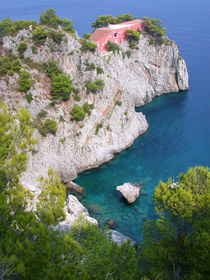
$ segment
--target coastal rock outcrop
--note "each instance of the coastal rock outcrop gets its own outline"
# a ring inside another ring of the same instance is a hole
[[[34,122],[41,111],[47,112],[46,117],[56,121],[58,129],[56,135],[48,134],[43,138],[36,129],[34,135],[39,140],[34,149],[34,153],[29,155],[28,167],[22,178],[22,183],[32,191],[38,184],[36,179],[41,175],[46,176],[49,167],[53,168],[55,172],[65,182],[75,179],[79,173],[85,170],[97,167],[103,163],[111,160],[115,154],[131,146],[135,139],[147,130],[148,124],[144,115],[140,112],[135,112],[135,106],[140,106],[151,101],[154,97],[166,93],[188,89],[188,75],[186,65],[179,52],[178,48],[174,42],[167,43],[160,46],[150,45],[148,37],[141,35],[137,50],[131,50],[131,56],[124,55],[129,48],[127,42],[123,42],[119,53],[107,53],[103,56],[99,53],[84,52],[80,51],[80,38],[65,33],[61,44],[57,45],[52,39],[48,38],[44,44],[35,47],[37,51],[33,52],[34,43],[31,30],[23,30],[13,37],[9,36],[2,38],[2,54],[12,50],[13,54],[18,55],[18,44],[23,40],[28,44],[25,53],[24,67],[30,72],[33,80],[33,87],[29,90],[33,100],[28,104],[23,94],[17,90],[18,73],[9,78],[7,82],[0,78],[1,97],[12,108],[17,106],[26,107],[30,110]],[[78,92],[77,102],[73,93],[68,101],[55,104],[51,106],[52,102],[50,92],[51,83],[48,77],[36,67],[50,59],[56,60],[63,72],[70,75],[74,87]],[[84,119],[78,122],[70,120],[72,107],[76,104],[82,106],[86,102],[94,106],[90,115],[86,115]],[[105,85],[102,91],[87,94],[86,87],[86,81],[94,81],[99,78],[104,81]],[[95,64],[95,69],[87,70],[87,63]],[[97,74],[97,66],[104,70]]]
[[[140,194],[140,186],[135,185],[130,183],[124,183],[123,185],[115,187],[117,188],[115,189],[121,192],[121,193],[126,199],[128,203],[134,203],[139,196]]]
[[[111,230],[112,238],[112,240],[118,244],[119,247],[122,243],[127,241],[130,240],[131,245],[135,247],[136,245],[137,247],[137,243],[135,241],[119,232],[115,230]]]
[[[67,200],[67,204],[64,210],[65,210],[66,217],[65,221],[60,222],[59,225],[62,228],[70,227],[80,216],[84,217],[84,219],[94,225],[98,226],[98,221],[95,219],[89,216],[88,210],[83,206],[75,196],[71,195],[69,195]]]

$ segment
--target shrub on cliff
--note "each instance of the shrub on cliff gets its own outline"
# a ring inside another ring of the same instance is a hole
[[[53,41],[58,44],[61,44],[63,38],[63,34],[59,32],[55,31],[50,31],[48,34],[50,38],[52,38]]]
[[[74,106],[71,112],[71,120],[75,120],[78,121],[84,119],[86,114],[84,110],[81,106],[77,105],[74,105]]]
[[[18,89],[19,91],[24,92],[28,91],[31,88],[32,84],[32,80],[30,78],[30,73],[24,70],[22,70],[22,72],[20,74],[18,81],[19,86]]]
[[[19,59],[16,59],[12,64],[12,68],[15,72],[19,73],[19,72],[21,68],[21,64]]]
[[[30,20],[19,20],[12,22],[10,18],[5,18],[7,19],[3,19],[0,23],[0,36],[4,36],[9,35],[13,36],[14,35],[19,31],[23,29],[28,29],[30,25],[31,27],[32,25],[32,29],[33,29],[38,26],[38,23],[36,21]]]
[[[53,75],[52,80],[51,94],[54,100],[55,99],[59,99],[65,101],[67,101],[70,97],[70,95],[73,89],[70,78],[63,73],[57,75]]]
[[[89,93],[89,91],[90,91],[94,93],[96,93],[98,91],[102,90],[105,86],[105,84],[103,80],[102,79],[98,79],[94,82],[89,82],[89,80],[86,84],[86,87]]]
[[[91,114],[91,110],[95,107],[94,106],[93,104],[88,104],[90,103],[86,102],[83,104],[83,109],[85,112],[86,113],[89,115]]]
[[[0,57],[0,75],[4,75],[7,74],[7,73],[11,68],[12,65],[10,60],[8,56],[3,56],[5,57]]]
[[[43,26],[39,26],[33,33],[33,38],[35,42],[35,44],[43,44],[45,41],[47,37],[47,33],[48,34],[46,30],[45,32],[45,28]]]
[[[94,53],[96,51],[97,45],[93,42],[89,40],[83,39],[82,40],[82,45],[80,49],[83,51],[90,51]]]
[[[17,49],[19,53],[20,54],[24,54],[24,53],[27,49],[27,43],[26,42],[22,42],[18,45],[18,49]]]
[[[165,30],[167,29],[162,26],[162,21],[161,21],[158,19],[151,19],[148,17],[143,17],[143,29],[148,35],[152,37],[150,41],[152,40],[154,43],[154,44],[158,44],[160,45],[166,41],[165,38],[166,33]]]
[[[126,14],[121,14],[116,17],[114,17],[111,15],[103,15],[98,17],[95,22],[92,23],[92,27],[96,28],[100,28],[108,25],[109,24],[115,24],[124,22],[132,20],[137,18],[138,17],[134,17],[129,13],[124,13]]]
[[[59,67],[57,62],[51,59],[49,60],[43,64],[45,71],[46,75],[51,78],[56,75],[57,75],[61,73],[61,69]]]
[[[58,26],[61,26],[63,30],[70,33],[75,33],[74,26],[70,20],[69,19],[65,19],[63,20],[59,17],[56,14],[54,9],[53,8],[49,8],[44,12],[42,12],[40,16],[40,20],[41,24],[49,26],[53,28],[58,28]]]
[[[109,41],[108,40],[107,47],[107,51],[113,51],[114,54],[116,52],[119,53],[120,49],[119,45],[113,42]]]
[[[129,29],[127,29],[125,33],[128,41],[129,43],[130,48],[135,49],[137,48],[137,44],[140,38],[140,31]]]
[[[51,134],[55,135],[57,131],[57,125],[55,121],[50,119],[46,119],[44,123],[43,122],[42,127],[40,127],[39,131],[41,135],[46,136],[47,133],[53,133]]]

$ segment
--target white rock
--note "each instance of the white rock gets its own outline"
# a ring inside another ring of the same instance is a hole
[[[126,236],[119,232],[115,230],[111,230],[112,238],[112,240],[118,244],[119,247],[122,243],[127,241],[130,240],[132,246],[136,246],[137,244],[136,242],[127,236]]]
[[[132,203],[136,201],[136,200],[139,196],[140,192],[140,186],[137,186],[133,184],[129,183],[124,183],[123,185],[119,186],[116,187],[116,190],[120,191],[123,196],[127,199],[128,203]]]

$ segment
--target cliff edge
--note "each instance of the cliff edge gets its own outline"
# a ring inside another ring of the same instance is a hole
[[[130,146],[136,138],[147,130],[148,124],[144,115],[135,111],[135,106],[141,106],[151,101],[155,97],[164,93],[175,92],[188,89],[188,74],[185,62],[180,55],[178,47],[172,40],[160,46],[150,45],[148,36],[141,35],[137,49],[127,52],[129,48],[126,41],[121,45],[122,50],[118,53],[107,53],[103,56],[99,53],[84,52],[80,50],[81,45],[79,37],[64,33],[64,38],[59,46],[48,37],[43,45],[37,46],[35,52],[33,46],[32,32],[28,30],[21,30],[15,37],[7,36],[3,38],[3,43],[1,47],[1,55],[5,55],[9,51],[18,56],[18,46],[23,39],[27,44],[27,49],[24,54],[25,59],[22,65],[31,75],[33,79],[33,84],[30,90],[32,101],[28,103],[23,94],[17,90],[18,74],[0,79],[1,99],[6,102],[15,110],[16,106],[26,107],[30,110],[33,120],[36,120],[38,113],[45,111],[46,117],[56,121],[58,128],[55,135],[48,134],[43,138],[35,128],[35,136],[38,140],[33,152],[29,157],[28,167],[22,178],[23,184],[36,193],[37,178],[41,175],[46,175],[49,167],[53,168],[55,172],[65,182],[75,179],[78,173],[91,168],[97,167],[103,163],[112,159],[115,154]],[[70,76],[79,97],[76,102],[73,93],[68,101],[52,104],[50,92],[51,82],[44,72],[38,70],[37,65],[41,65],[51,59],[57,61],[62,71]],[[78,122],[70,120],[71,116],[70,112],[75,104],[82,106],[86,102],[94,106],[90,115],[86,114],[85,118]],[[105,83],[104,89],[96,93],[87,92],[86,85],[87,81],[94,81],[101,78]],[[87,70],[87,66],[95,64],[95,69]],[[100,73],[96,70],[97,66],[104,70]]]

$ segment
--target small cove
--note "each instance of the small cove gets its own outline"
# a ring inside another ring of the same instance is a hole
[[[38,20],[40,12],[49,7],[54,7],[59,16],[71,19],[80,36],[91,31],[91,24],[99,15],[108,14],[116,15],[128,12],[139,17],[146,16],[162,19],[166,27],[169,38],[174,39],[180,47],[181,54],[186,61],[190,78],[190,88],[188,92],[164,95],[155,99],[149,104],[137,109],[145,114],[150,126],[147,132],[136,140],[133,146],[119,154],[110,162],[98,168],[80,174],[75,181],[85,187],[86,196],[81,200],[85,205],[94,204],[100,205],[101,209],[96,209],[100,214],[93,215],[103,224],[110,218],[116,220],[119,226],[118,230],[138,241],[142,239],[142,225],[146,219],[155,217],[154,208],[152,197],[155,187],[160,180],[167,180],[171,175],[175,180],[180,172],[185,172],[189,166],[202,165],[207,166],[210,162],[210,100],[209,96],[210,90],[210,78],[209,74],[210,54],[209,50],[210,40],[209,34],[210,26],[209,16],[210,12],[210,1],[182,0],[173,1],[165,0],[160,1],[150,0],[142,0],[140,4],[138,0],[124,1],[108,0],[104,6],[99,1],[93,0],[88,1],[82,0],[75,0],[69,1],[65,0],[57,1],[46,0],[38,1],[25,1],[9,0],[3,2],[0,8],[0,19],[8,17],[14,20],[21,19],[33,19]],[[142,186],[142,194],[134,205],[127,205],[115,188],[116,186],[128,181],[133,182],[140,182]]]

